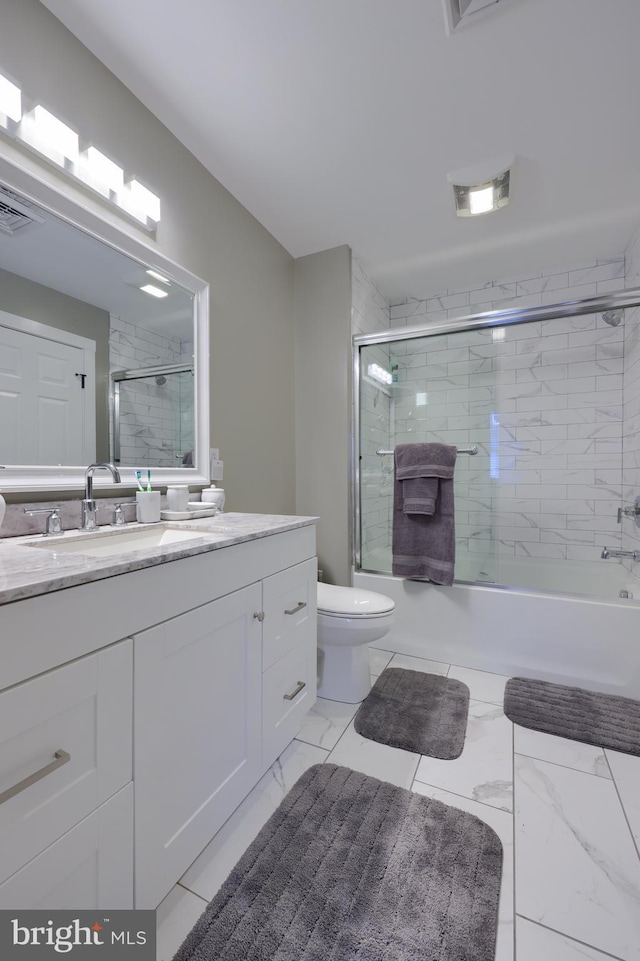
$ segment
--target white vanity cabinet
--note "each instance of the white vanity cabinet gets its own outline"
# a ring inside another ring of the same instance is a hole
[[[0,778],[0,908],[155,908],[293,737],[316,697],[316,567],[314,526],[306,524],[164,563],[0,606]]]
[[[135,854],[136,872],[136,907],[155,907],[258,780],[261,770],[261,628],[257,615],[261,604],[261,586],[255,583],[135,636],[135,798],[136,820]]]
[[[314,556],[134,636],[135,666],[134,672],[135,906],[154,909],[297,732],[316,696],[316,596],[317,564]],[[301,551],[284,541],[263,569],[297,559]],[[237,559],[250,559],[252,545],[248,543]]]

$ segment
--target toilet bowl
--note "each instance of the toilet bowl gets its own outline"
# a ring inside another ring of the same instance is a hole
[[[371,686],[368,652],[368,644],[385,636],[393,624],[395,604],[393,600],[384,595],[365,590],[319,583],[317,594],[318,622],[318,645],[320,657],[320,677],[318,687],[318,697],[350,703],[358,703],[369,693]]]

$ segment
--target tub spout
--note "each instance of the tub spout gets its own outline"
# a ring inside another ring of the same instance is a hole
[[[610,558],[628,558],[635,562],[640,561],[640,551],[628,551],[612,549],[609,549],[605,546],[602,551],[601,555],[601,559],[607,560]]]

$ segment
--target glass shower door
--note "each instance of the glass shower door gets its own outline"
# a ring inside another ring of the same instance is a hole
[[[499,416],[497,410],[495,369],[499,343],[494,341],[491,329],[405,339],[360,347],[359,383],[360,433],[360,490],[359,494],[360,568],[382,573],[391,571],[393,496],[393,450],[396,444],[438,442],[464,449],[477,448],[477,454],[458,453],[454,482],[456,518],[456,580],[496,583],[498,577],[495,514],[499,476]]]

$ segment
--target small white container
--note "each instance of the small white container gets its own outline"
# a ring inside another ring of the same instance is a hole
[[[141,523],[151,523],[160,521],[161,507],[161,496],[159,491],[136,491],[137,521]]]
[[[167,487],[167,505],[169,510],[182,512],[188,510],[189,494],[189,489],[187,485],[173,485]]]
[[[203,490],[201,496],[201,500],[206,504],[211,504],[216,506],[218,513],[222,513],[225,501],[225,493],[224,489],[211,485],[211,487]]]

